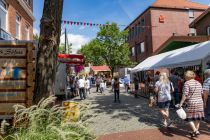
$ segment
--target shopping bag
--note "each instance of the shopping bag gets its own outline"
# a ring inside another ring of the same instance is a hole
[[[187,117],[185,110],[183,108],[179,108],[176,112],[180,119],[181,118],[183,120],[185,120]]]

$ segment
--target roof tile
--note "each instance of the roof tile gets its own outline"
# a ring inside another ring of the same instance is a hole
[[[199,3],[193,2],[190,0],[155,0],[157,1],[153,3],[152,6],[154,7],[158,7],[171,8],[175,8],[188,9],[186,8],[193,9],[199,9],[204,10],[208,8],[208,7],[209,6],[205,5]]]

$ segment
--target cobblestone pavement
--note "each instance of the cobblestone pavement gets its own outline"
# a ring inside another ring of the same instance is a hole
[[[157,108],[152,108],[148,107],[148,100],[141,97],[136,99],[133,96],[123,92],[121,92],[120,97],[121,103],[114,103],[114,97],[113,93],[106,90],[103,94],[94,92],[96,91],[93,88],[91,93],[86,100],[82,102],[89,105],[88,113],[93,117],[88,121],[89,127],[95,134],[101,140],[141,140],[141,135],[151,139],[152,134],[156,135],[165,139],[173,138],[173,134],[170,134],[167,129],[166,133],[161,125],[161,118]],[[170,129],[173,130],[170,132],[178,132],[174,134],[175,136],[186,135],[188,134],[187,128],[185,122],[181,121],[176,115],[174,111],[171,111],[171,119],[175,122]],[[182,126],[186,126],[182,129],[178,129],[177,125],[178,126]],[[156,139],[158,137],[152,137]]]

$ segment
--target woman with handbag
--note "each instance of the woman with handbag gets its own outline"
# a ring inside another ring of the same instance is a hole
[[[155,87],[155,92],[158,93],[158,105],[160,109],[160,112],[163,117],[163,123],[165,127],[167,127],[172,123],[169,120],[169,108],[171,100],[171,91],[173,91],[174,90],[173,85],[169,80],[167,75],[166,73],[162,73],[161,72],[159,81],[156,82]]]
[[[187,118],[186,116],[186,121],[188,121],[192,130],[193,131],[189,134],[193,137],[200,135],[199,128],[201,119],[202,120],[204,120],[204,106],[202,98],[203,90],[202,91],[202,86],[198,81],[194,80],[195,78],[195,73],[192,71],[188,71],[185,73],[185,77],[186,81],[183,88],[183,93],[181,101],[179,106],[182,107],[184,103],[187,105],[186,108],[186,112]]]

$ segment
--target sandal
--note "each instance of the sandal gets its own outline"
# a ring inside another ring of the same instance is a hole
[[[190,132],[190,136],[192,137],[196,137],[196,135],[197,137],[196,132]]]
[[[199,133],[198,129],[195,133],[196,135],[200,135],[200,131]]]

